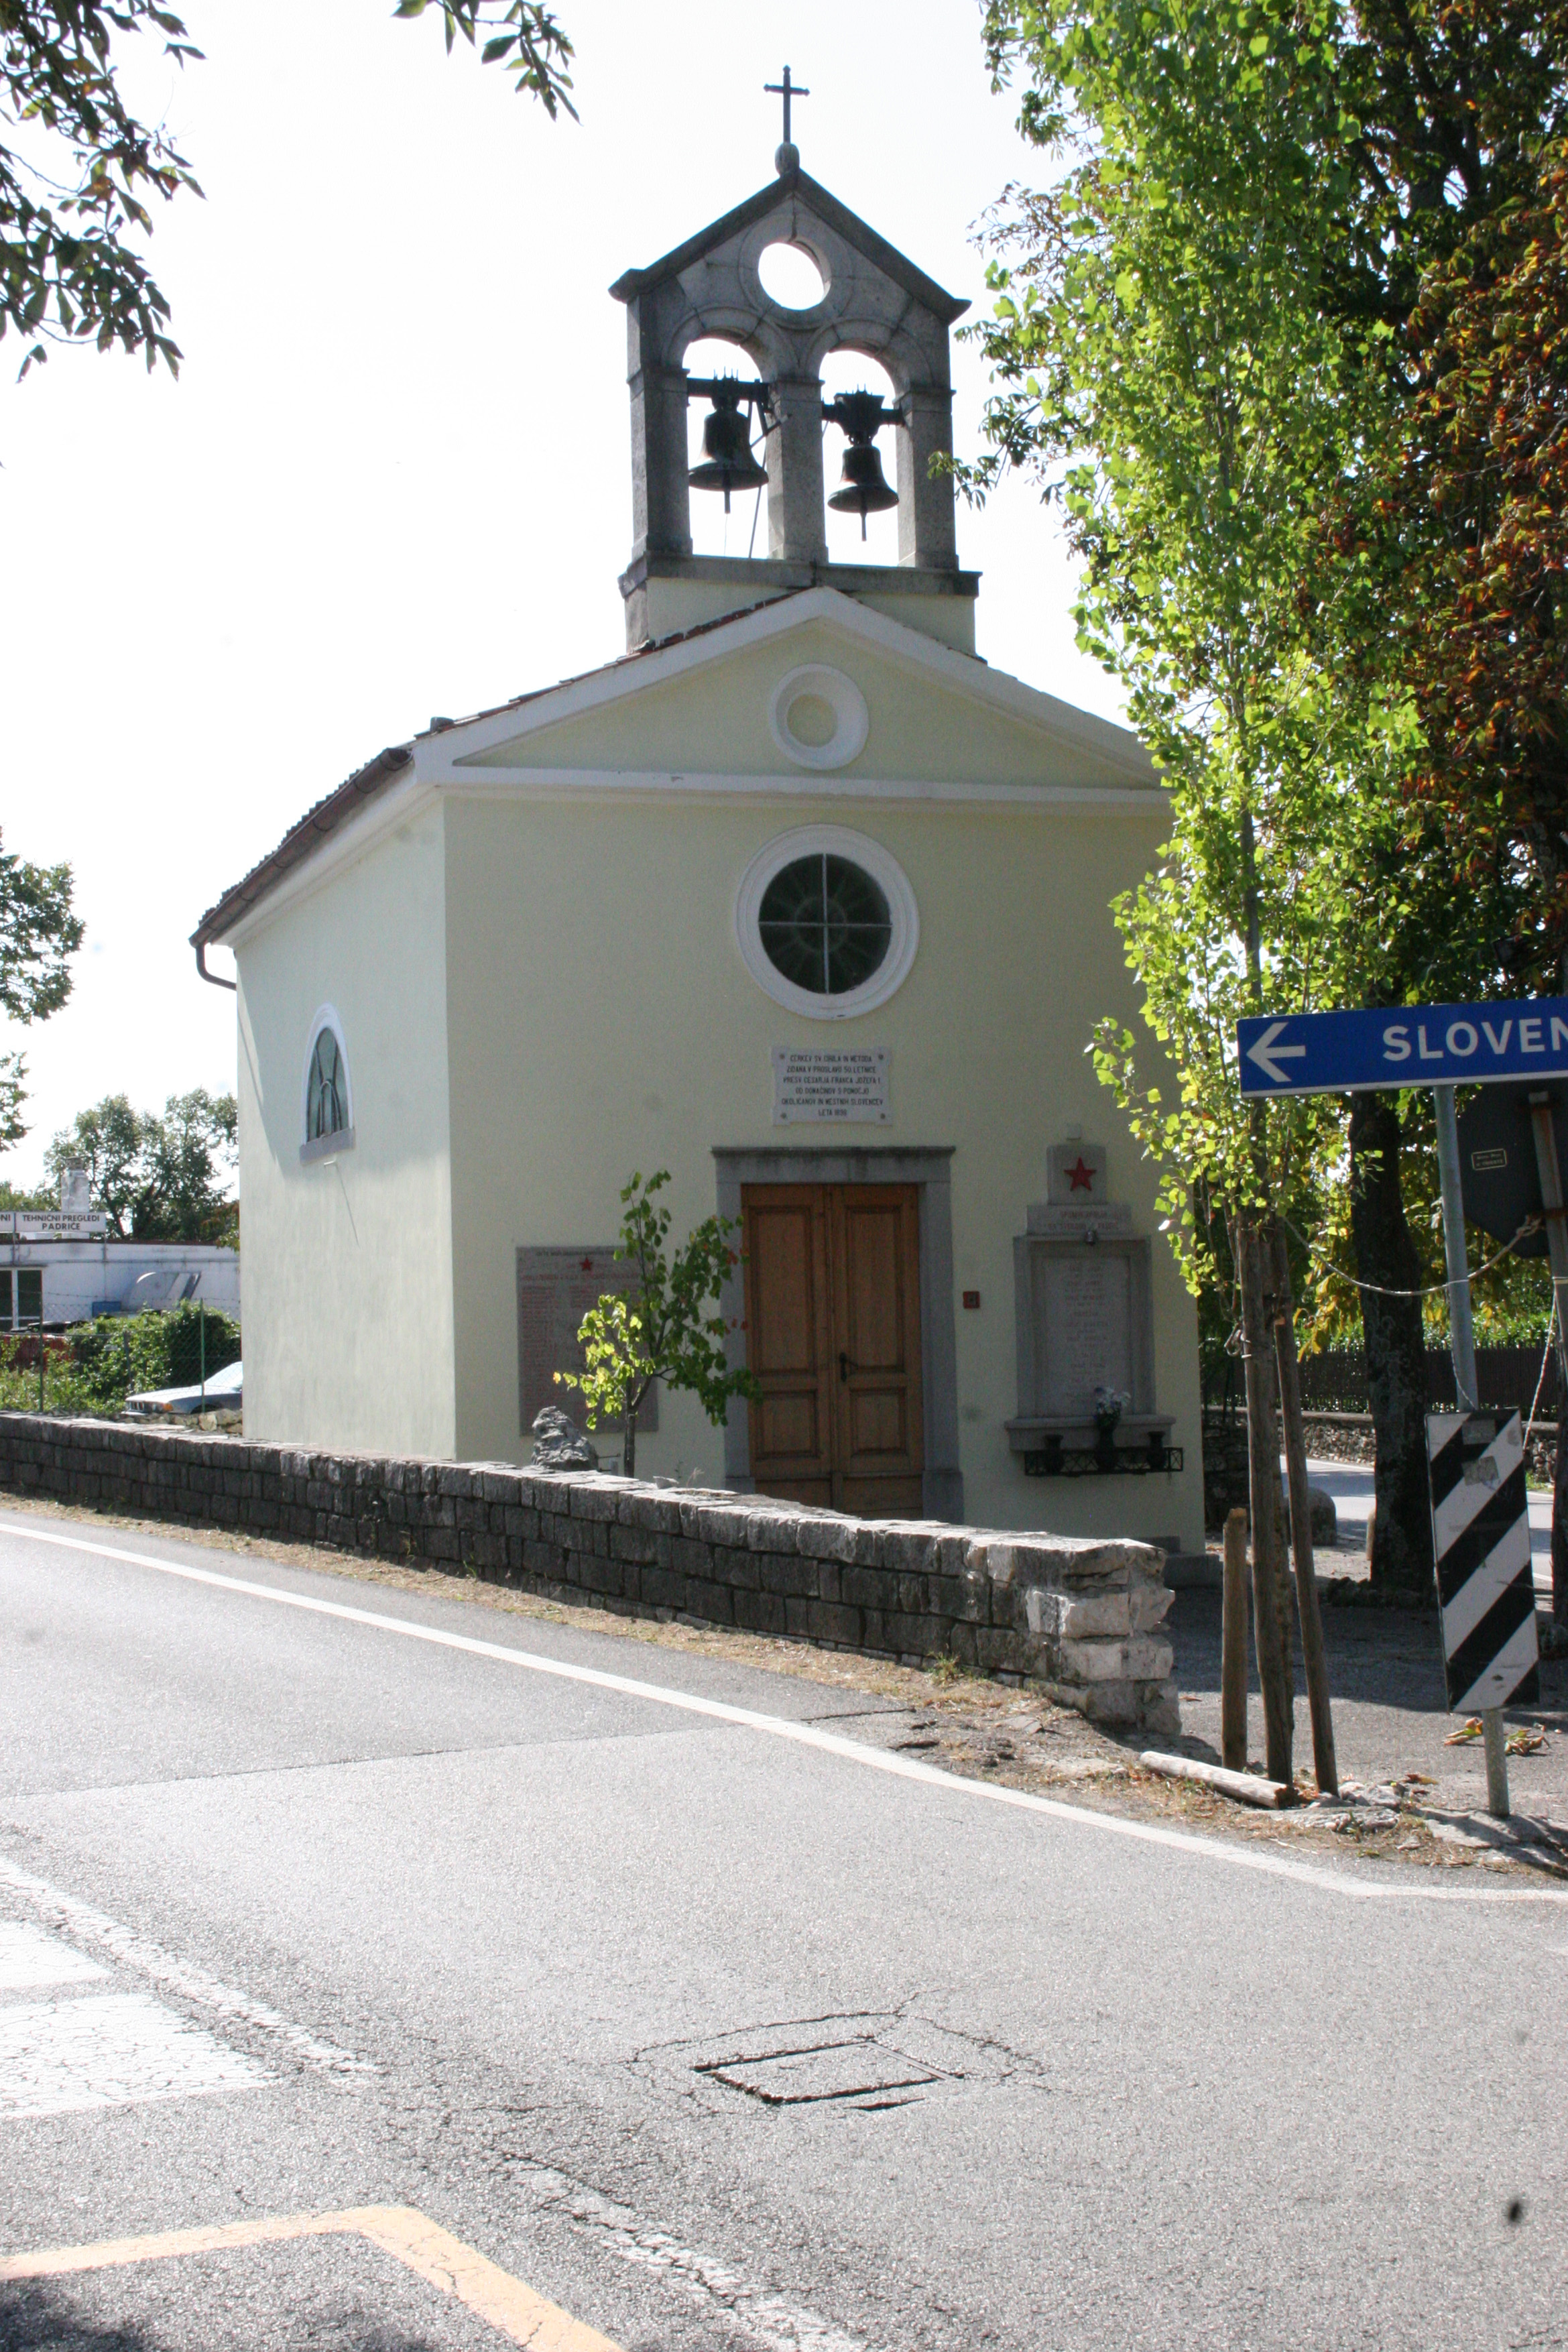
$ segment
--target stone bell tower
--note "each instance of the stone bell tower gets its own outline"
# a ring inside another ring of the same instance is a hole
[[[958,569],[953,483],[929,471],[932,456],[951,451],[950,327],[968,305],[948,294],[802,170],[789,128],[786,72],[786,132],[772,184],[648,268],[627,271],[610,290],[628,307],[634,533],[632,562],[621,580],[631,650],[800,587],[832,585],[961,650],[973,651],[977,574]],[[858,467],[879,486],[861,504],[874,509],[894,502],[869,450],[881,429],[895,437],[899,559],[896,565],[830,562],[825,530],[824,431],[841,428]],[[768,552],[754,559],[693,554],[687,410],[693,397],[714,399],[706,446],[737,462],[703,467],[704,488],[748,487],[766,467]],[[823,359],[837,348],[864,353],[880,363],[895,388],[893,406],[853,397],[824,404],[820,378]],[[758,272],[764,249],[782,242],[805,251],[820,272],[824,292],[810,309],[789,309],[768,296]],[[758,380],[738,383],[752,455],[735,418],[735,385],[694,382],[683,365],[686,349],[705,337],[733,341],[756,365]]]

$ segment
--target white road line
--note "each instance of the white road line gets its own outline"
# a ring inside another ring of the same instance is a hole
[[[630,2209],[612,2202],[549,2168],[528,2168],[528,2179],[549,2191],[543,2210],[563,2213],[623,2259],[678,2284],[712,2321],[726,2324],[768,2352],[871,2352],[866,2343],[806,2306],[794,2304],[757,2280],[649,2225]]]
[[[1568,1905],[1568,1887],[1476,1888],[1355,1880],[1340,1872],[1187,1832],[1096,1811],[1026,1791],[963,1778],[908,1756],[879,1749],[801,1723],[400,1618],[222,1574],[216,1571],[0,1521],[0,1533],[351,1623],[667,1707],[810,1748],[874,1771],[915,1781],[965,1799],[1040,1814],[1071,1826],[1192,1855],[1196,1858],[1317,1887],[1356,1901],[1405,1900],[1490,1904],[1536,1902]],[[7,1864],[0,1862],[0,1884],[10,1883]]]
[[[0,1993],[105,1978],[109,1971],[63,1942],[24,1922],[0,1922]]]
[[[264,2085],[274,2079],[263,2068],[143,1993],[78,1997],[0,2009],[0,2118],[40,2117]]]
[[[144,1937],[88,1905],[51,1886],[0,1855],[0,1885],[23,1897],[52,1927],[96,1946],[123,1966],[151,1978],[171,1994],[213,2011],[222,2019],[269,2036],[311,2070],[332,2072],[373,2071],[370,2063],[306,2032],[267,2005],[191,1968]]]

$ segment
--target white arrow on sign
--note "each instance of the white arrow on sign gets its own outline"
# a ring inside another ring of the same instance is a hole
[[[1249,1055],[1271,1081],[1281,1084],[1287,1081],[1291,1074],[1280,1066],[1282,1060],[1305,1058],[1307,1050],[1305,1045],[1283,1045],[1276,1044],[1287,1026],[1285,1021],[1275,1021],[1248,1049]]]

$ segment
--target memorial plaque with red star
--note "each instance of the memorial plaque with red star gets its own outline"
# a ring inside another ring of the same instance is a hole
[[[1104,1147],[1075,1140],[1051,1146],[1048,1156],[1050,1204],[1058,1206],[1099,1207],[1108,1201],[1107,1158]]]

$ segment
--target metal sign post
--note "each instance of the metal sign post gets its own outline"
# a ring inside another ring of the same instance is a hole
[[[1518,1426],[1517,1418],[1501,1435],[1479,1408],[1455,1086],[1549,1079],[1568,1073],[1568,998],[1500,1003],[1393,1008],[1244,1019],[1237,1027],[1241,1093],[1246,1097],[1432,1087],[1435,1100],[1452,1353],[1459,1414],[1427,1416],[1436,1559],[1450,1706],[1456,1705],[1456,1672],[1480,1715],[1485,1739],[1489,1810],[1503,1819],[1510,1811],[1502,1706],[1536,1687],[1538,1664],[1521,1432],[1517,1438],[1519,1509],[1493,1551],[1477,1564],[1455,1549],[1452,1465],[1463,1456],[1463,1485],[1500,1473],[1498,1448]],[[1561,1336],[1568,1306],[1568,1233],[1550,1097],[1545,1092],[1531,1105]],[[1494,1614],[1469,1622],[1479,1594],[1508,1570],[1493,1599],[1511,1618],[1500,1650],[1475,1671],[1475,1647],[1490,1641]],[[1474,1519],[1480,1534],[1491,1529],[1495,1509]],[[1563,1363],[1568,1393],[1568,1337],[1563,1338]],[[1512,1557],[1523,1541],[1523,1569]]]
[[[1450,1326],[1450,1352],[1454,1367],[1458,1401],[1462,1411],[1474,1412],[1479,1404],[1460,1163],[1454,1087],[1441,1086],[1433,1088]]]
[[[1568,1407],[1568,1230],[1554,1123],[1548,1097],[1531,1095],[1531,1111],[1556,1314],[1556,1332],[1565,1407]]]

